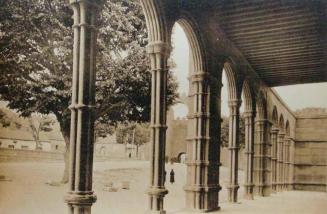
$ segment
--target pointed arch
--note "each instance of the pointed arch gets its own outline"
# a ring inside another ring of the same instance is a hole
[[[284,121],[284,117],[282,113],[279,118],[279,128],[284,131],[285,126],[283,125],[285,124]]]
[[[277,108],[275,105],[273,108],[272,116],[272,120],[274,124],[274,125],[278,125],[278,113]]]
[[[233,62],[229,59],[224,63],[224,69],[226,76],[228,84],[228,97],[229,101],[235,100],[239,100],[241,96],[242,88],[243,87],[238,87],[242,84],[239,84],[239,81],[237,75],[237,70]]]
[[[262,119],[267,119],[267,110],[266,106],[267,106],[265,97],[262,91],[260,91],[257,95],[256,104],[257,114],[257,118]]]
[[[255,97],[252,88],[248,79],[245,79],[243,82],[243,90],[242,88],[243,93],[244,107],[245,112],[255,112]]]
[[[156,42],[160,41],[165,43],[170,44],[170,39],[168,31],[168,27],[165,19],[165,15],[164,8],[162,2],[163,1],[151,0],[141,0],[141,3],[145,16],[148,33],[149,43]]]
[[[190,49],[190,53],[192,58],[191,60],[193,64],[193,68],[195,73],[202,73],[207,71],[206,56],[206,54],[203,42],[198,28],[192,18],[185,13],[182,13],[180,17],[176,22],[182,27],[185,33],[189,43]]]
[[[286,122],[285,128],[285,132],[287,136],[290,136],[290,127],[288,119]]]

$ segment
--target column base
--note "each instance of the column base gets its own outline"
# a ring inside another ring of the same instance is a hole
[[[237,203],[237,194],[239,187],[239,185],[230,185],[227,187],[228,193],[228,202],[233,203]]]
[[[245,184],[244,186],[245,190],[244,199],[251,200],[255,199],[254,198],[254,184]]]
[[[260,185],[255,185],[255,189],[254,190],[256,191],[254,191],[256,195],[263,197],[270,196],[271,190],[270,185],[266,184],[258,184]]]
[[[144,213],[146,214],[166,214],[166,211],[164,210],[160,210],[156,211],[152,210],[149,210]]]
[[[68,192],[68,194],[64,197],[65,201],[68,205],[70,214],[71,213],[78,214],[87,214],[91,213],[91,207],[93,203],[97,200],[97,198],[93,191],[71,191],[73,192]]]
[[[244,195],[244,199],[249,200],[254,200],[254,196],[253,193],[245,193]]]
[[[282,192],[283,190],[283,185],[281,184],[277,184],[277,189],[276,187],[277,192]]]
[[[277,188],[275,183],[273,184],[272,185],[271,193],[276,193],[277,192]]]
[[[196,209],[186,208],[182,210],[175,212],[174,213],[178,214],[182,214],[197,213],[208,213],[217,211],[221,210],[220,209],[219,205],[218,207],[210,209],[199,209],[201,210]]]
[[[201,186],[193,185],[185,185],[184,189],[186,193],[186,206],[185,210],[190,210],[193,212],[209,212],[220,209],[219,208],[218,206],[219,200],[218,194],[221,189],[221,185],[209,185],[211,186],[205,185]]]

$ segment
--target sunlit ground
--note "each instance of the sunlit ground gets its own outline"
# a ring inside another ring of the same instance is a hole
[[[63,167],[63,163],[0,163],[0,175],[4,175],[12,181],[0,181],[0,214],[48,214],[67,213],[66,205],[62,199],[67,190],[67,185],[59,186],[49,186],[47,182],[60,180]],[[146,191],[149,181],[149,166],[148,162],[140,161],[112,161],[108,162],[96,162],[94,168],[94,189],[98,198],[92,209],[94,214],[106,214],[104,213],[116,214],[145,213],[147,208],[148,198]],[[299,214],[324,214],[327,209],[327,193],[298,192],[286,192],[264,198],[258,197],[253,201],[242,200],[243,188],[240,189],[239,193],[241,200],[241,204],[226,204],[227,194],[225,186],[227,181],[227,167],[221,167],[221,182],[223,189],[220,194],[220,198],[222,213],[250,213]],[[165,167],[168,173],[172,167],[175,171],[175,177],[176,183],[170,184],[168,181],[167,186],[169,193],[165,198],[165,207],[168,213],[175,213],[184,208],[184,194],[183,187],[186,178],[185,173],[185,166],[181,164],[177,164],[171,165],[169,164]],[[104,190],[106,185],[111,181],[117,189],[117,192],[109,192]],[[130,190],[121,189],[123,180],[130,182]],[[243,172],[240,170],[240,184],[243,180]]]

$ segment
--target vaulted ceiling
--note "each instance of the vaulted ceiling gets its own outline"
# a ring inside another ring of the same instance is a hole
[[[214,9],[216,14],[217,24],[224,32],[229,40],[233,43],[246,59],[255,71],[268,86],[277,86],[327,81],[326,58],[326,41],[327,20],[326,16],[327,10],[327,1],[319,0],[218,0],[196,1],[191,1],[194,4],[200,4],[215,5]]]
[[[268,0],[264,1],[226,1],[221,8],[222,13],[221,26],[229,38],[238,48],[243,54],[254,69],[265,82],[270,86],[290,85],[291,84],[326,81],[326,71],[324,54],[325,50],[324,28],[327,27],[323,8],[318,1],[304,2],[306,1],[285,1]]]

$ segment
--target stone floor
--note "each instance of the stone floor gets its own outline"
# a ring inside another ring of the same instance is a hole
[[[327,193],[296,191],[290,191],[276,194],[269,197],[256,197],[255,200],[240,200],[240,202],[236,204],[222,203],[220,204],[221,210],[212,213],[221,214],[327,214]],[[171,214],[185,214],[190,213],[189,211],[172,212]]]
[[[0,163],[0,175],[4,175],[10,180],[0,181],[0,214],[49,214],[66,213],[67,209],[63,199],[67,189],[67,185],[55,186],[51,186],[46,183],[60,179],[63,168],[63,163]],[[148,184],[149,163],[141,161],[111,161],[109,162],[97,162],[94,166],[94,189],[98,198],[92,209],[92,213],[97,214],[109,213],[112,214],[143,214],[147,208],[148,198],[146,191]],[[220,193],[220,203],[221,209],[218,213],[231,213],[236,214],[240,213],[251,214],[327,214],[327,194],[314,192],[298,192],[294,191],[275,194],[270,197],[256,197],[254,201],[242,200],[237,204],[230,204],[226,203],[227,193],[225,186],[227,179],[228,171],[226,167],[221,167],[221,182],[223,189]],[[165,207],[168,214],[182,213],[184,214],[190,212],[182,212],[184,205],[184,195],[183,186],[185,183],[185,165],[177,164],[172,165],[168,164],[166,167],[168,175],[171,168],[174,168],[176,183],[173,184],[167,183],[169,193],[165,198]],[[105,191],[105,185],[112,182],[117,189],[117,192],[111,192]],[[122,181],[128,181],[130,184],[130,190],[121,189]],[[240,170],[240,182],[243,178],[243,172]],[[240,188],[240,196],[243,196],[243,188]]]

